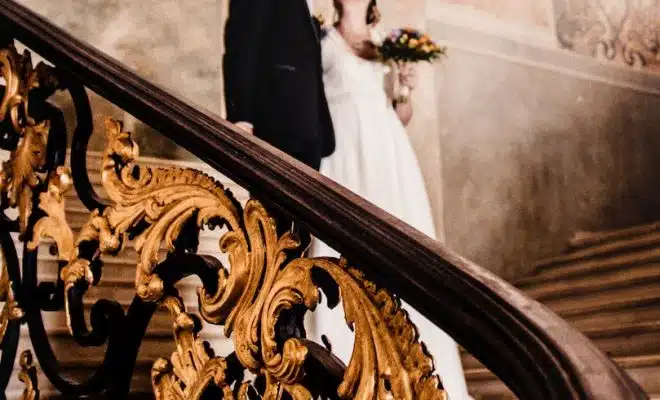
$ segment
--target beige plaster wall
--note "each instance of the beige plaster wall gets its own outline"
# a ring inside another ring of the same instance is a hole
[[[429,3],[428,28],[434,37],[443,40],[449,50],[445,64],[435,66],[436,95],[439,99],[436,112],[440,127],[439,137],[443,169],[442,186],[447,243],[462,254],[505,277],[512,278],[528,274],[533,261],[561,252],[569,235],[578,230],[618,228],[659,219],[660,193],[657,189],[658,111],[660,104],[660,77],[652,74],[653,69],[622,64],[619,59],[609,60],[579,51],[566,51],[556,36],[567,28],[558,23],[557,2],[491,2],[446,0]],[[528,11],[508,12],[510,3],[515,3]],[[549,15],[549,20],[529,16]]]
[[[221,69],[221,57],[223,46],[223,23],[226,10],[226,2],[211,0],[179,1],[173,0],[88,0],[84,1],[70,0],[19,0],[25,5],[44,16],[73,35],[88,42],[136,71],[142,76],[170,90],[211,111],[223,115],[224,109]],[[133,130],[144,155],[191,159],[190,155],[126,113],[97,97],[92,96],[97,128],[101,128],[103,115],[111,115],[125,120],[129,129]],[[97,133],[91,140],[91,148],[102,149],[104,136]],[[65,108],[68,103],[64,98],[61,103]]]

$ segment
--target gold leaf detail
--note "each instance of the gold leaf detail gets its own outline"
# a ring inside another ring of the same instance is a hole
[[[177,297],[163,297],[166,287],[154,270],[160,248],[174,250],[175,241],[185,224],[192,220],[199,229],[208,224],[224,224],[227,230],[220,239],[220,249],[229,256],[230,272],[223,267],[217,269],[218,288],[212,293],[203,288],[198,291],[201,315],[208,322],[225,326],[225,334],[233,339],[237,360],[251,372],[265,377],[264,399],[280,399],[284,393],[295,400],[310,399],[311,393],[301,382],[305,374],[304,365],[309,353],[304,341],[295,337],[283,338],[278,336],[278,324],[285,311],[313,310],[319,302],[319,289],[311,277],[314,270],[324,271],[339,288],[348,325],[356,329],[354,350],[338,392],[341,398],[442,399],[446,396],[434,371],[432,360],[419,340],[417,331],[395,297],[371,283],[356,268],[349,268],[343,260],[302,258],[299,241],[289,232],[278,236],[276,222],[258,200],[249,200],[243,208],[218,182],[202,173],[191,169],[139,167],[136,163],[139,150],[119,122],[107,118],[106,129],[108,141],[104,158],[102,182],[113,204],[101,212],[93,211],[75,243],[78,248],[84,241],[98,243],[98,251],[93,257],[120,252],[131,234],[138,234],[133,240],[138,254],[136,288],[139,296],[150,301],[162,300],[175,319],[177,350],[169,360],[159,359],[152,369],[152,382],[158,398],[178,399],[195,398],[212,382],[224,391],[226,398],[233,398],[224,378],[227,366],[224,359],[213,357],[197,337],[197,327],[192,316],[184,312],[183,305]],[[79,282],[92,283],[91,260],[76,255],[61,274],[67,288]],[[238,389],[238,398],[246,398],[249,385],[243,384]]]
[[[298,384],[304,373],[303,366],[307,353],[305,346],[296,338],[289,339],[279,347],[276,332],[277,323],[283,311],[300,305],[313,310],[319,301],[318,289],[312,279],[312,271],[316,268],[326,271],[338,286],[342,294],[347,323],[355,328],[356,336],[354,351],[338,393],[343,398],[443,399],[446,395],[434,373],[432,360],[419,340],[417,330],[400,307],[399,301],[384,290],[379,290],[356,269],[347,267],[345,260],[297,258],[287,263],[287,253],[297,249],[298,244],[288,232],[278,238],[275,222],[257,200],[249,200],[245,207],[244,224],[250,251],[243,253],[244,247],[236,246],[240,232],[228,232],[221,240],[221,249],[229,253],[231,264],[231,275],[220,275],[220,288],[227,281],[242,285],[240,298],[224,296],[221,290],[213,298],[200,291],[201,315],[210,322],[225,325],[227,334],[232,336],[236,353],[241,363],[256,373],[265,373],[267,380],[266,394],[286,390],[294,399],[309,399],[309,392]]]
[[[21,56],[14,46],[12,45],[0,50],[0,74],[4,79],[6,84],[5,93],[0,104],[0,122],[4,121],[8,115],[16,132],[20,132],[22,126],[28,125],[32,122],[28,116],[28,94],[30,90],[39,86],[39,80],[37,75],[37,71],[33,68],[30,53],[26,50]],[[39,68],[40,73],[48,72],[45,69]]]
[[[41,181],[37,173],[43,169],[46,157],[46,145],[50,127],[49,120],[37,123],[28,115],[28,95],[31,90],[40,86],[40,79],[48,85],[57,85],[56,80],[52,75],[50,68],[41,62],[36,69],[33,68],[30,54],[27,50],[21,56],[11,44],[8,48],[0,49],[0,74],[4,79],[6,84],[4,96],[0,102],[0,123],[8,118],[19,139],[17,147],[11,152],[10,159],[3,163],[3,169],[0,173],[0,191],[6,194],[9,207],[18,207],[20,233],[24,235],[32,208],[33,191]]]
[[[77,245],[85,241],[98,241],[101,254],[113,254],[121,250],[127,240],[127,233],[141,223],[147,226],[133,241],[139,258],[136,274],[136,288],[139,296],[148,301],[158,301],[164,294],[163,280],[152,272],[158,261],[158,252],[163,247],[170,251],[174,250],[174,240],[179,234],[185,223],[194,218],[200,227],[215,219],[221,220],[234,230],[238,229],[239,214],[234,201],[221,185],[208,176],[196,170],[177,168],[157,168],[141,167],[134,163],[138,155],[138,147],[131,139],[129,133],[123,132],[121,123],[108,118],[105,123],[108,142],[104,156],[102,178],[103,186],[114,204],[100,213],[94,212],[83,228],[77,241]]]
[[[21,369],[18,375],[19,380],[25,384],[25,388],[21,396],[21,400],[37,400],[39,397],[38,381],[36,368],[34,365],[31,351],[25,350],[20,354],[19,362]]]
[[[3,168],[0,179],[2,183],[2,190],[6,192],[10,207],[18,207],[20,232],[24,234],[32,209],[32,203],[33,191],[41,181],[37,174],[44,166],[46,155],[46,146],[50,125],[48,121],[33,125],[29,125],[21,129],[21,138],[16,149],[10,153],[10,159],[3,163]]]
[[[32,240],[27,245],[30,250],[35,250],[38,246],[41,238],[48,237],[53,238],[57,246],[58,254],[58,259],[62,261],[67,261],[71,260],[74,254],[74,239],[72,230],[66,220],[64,194],[71,188],[72,184],[71,175],[68,167],[59,166],[49,181],[47,191],[43,192],[39,194],[39,208],[47,215],[37,221],[34,227]]]
[[[4,305],[0,314],[0,343],[3,340],[9,325],[9,322],[15,320],[20,320],[24,315],[24,311],[19,307],[14,294],[9,277],[6,260],[2,249],[0,249],[0,261],[2,264],[0,268],[1,275],[0,278],[0,301],[4,302]]]
[[[227,362],[222,358],[213,356],[207,348],[207,344],[198,338],[198,327],[193,316],[185,312],[183,301],[179,297],[169,296],[162,301],[162,305],[169,310],[173,318],[174,334],[177,348],[169,360],[162,358],[157,359],[152,368],[152,383],[156,399],[181,400],[200,399],[209,384],[213,383],[222,390],[224,399],[234,399],[233,394],[226,381]]]

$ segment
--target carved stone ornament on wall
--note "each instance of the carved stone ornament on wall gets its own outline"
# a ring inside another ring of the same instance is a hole
[[[654,73],[660,73],[660,1],[656,0],[554,0],[558,41],[561,46],[581,54],[590,55],[617,63],[647,70]]]
[[[352,399],[447,399],[430,356],[397,298],[374,284],[344,259],[305,259],[300,241],[289,232],[278,233],[277,222],[259,201],[252,199],[243,205],[217,181],[195,169],[139,166],[138,147],[120,121],[105,119],[106,142],[101,177],[110,203],[95,202],[84,166],[72,160],[72,170],[64,166],[66,140],[61,137],[66,131],[46,117],[31,117],[27,104],[34,88],[48,89],[63,90],[45,66],[32,70],[29,54],[20,55],[11,44],[0,52],[0,69],[7,84],[0,108],[2,126],[16,137],[13,150],[0,175],[1,209],[15,208],[19,212],[17,221],[1,220],[20,232],[25,245],[22,268],[26,281],[11,281],[5,270],[0,279],[0,300],[7,301],[0,319],[0,334],[10,321],[25,317],[31,331],[43,328],[41,309],[65,309],[70,333],[80,347],[108,345],[103,364],[87,382],[71,383],[62,379],[50,346],[34,346],[37,360],[50,380],[65,394],[85,395],[102,392],[119,399],[116,387],[130,388],[130,372],[138,353],[127,348],[144,334],[134,323],[146,327],[151,314],[139,309],[157,305],[169,309],[175,330],[172,357],[153,360],[152,386],[157,399],[196,399],[209,391],[227,399],[335,398]],[[328,350],[304,338],[304,313],[315,308],[320,300],[320,289],[327,293],[340,294],[347,322],[355,331],[354,351],[346,368]],[[97,301],[87,321],[83,301],[89,287],[100,283],[104,259],[117,255],[131,241],[136,251],[135,300],[126,313],[113,298]],[[34,276],[38,266],[36,254],[44,238],[54,241],[53,251],[61,265],[60,273],[48,296],[35,296],[36,283],[25,277]],[[203,321],[223,327],[235,346],[232,354],[217,356],[198,336]],[[74,187],[89,211],[89,219],[76,236],[65,216],[64,193]],[[219,249],[228,255],[229,265],[196,253],[200,229],[220,226]],[[203,283],[199,290],[199,316],[188,313],[174,284],[189,275],[197,275]],[[23,353],[19,378],[27,385],[22,398],[38,399],[36,370],[30,353]],[[16,284],[26,295],[16,304],[10,285]],[[88,142],[76,136],[82,132],[77,128],[72,142]],[[322,386],[333,378],[337,384],[331,388]],[[256,380],[244,380],[244,372],[250,372]],[[77,105],[85,103],[70,90]],[[161,258],[163,248],[170,252]]]

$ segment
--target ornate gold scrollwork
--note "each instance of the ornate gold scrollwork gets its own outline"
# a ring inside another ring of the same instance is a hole
[[[19,360],[20,367],[21,369],[18,376],[19,380],[25,384],[25,388],[20,398],[22,400],[35,400],[39,399],[39,394],[37,374],[36,368],[34,365],[31,351],[26,350],[21,353]]]
[[[152,383],[155,395],[157,399],[187,400],[200,398],[209,383],[213,383],[223,390],[223,399],[233,399],[233,394],[226,380],[227,362],[222,358],[213,356],[206,343],[198,338],[199,323],[193,315],[186,313],[183,302],[179,297],[169,296],[162,301],[162,305],[169,310],[173,318],[174,333],[177,349],[172,355],[170,359],[160,358],[156,360],[152,368]]]
[[[114,204],[100,213],[93,213],[81,232],[76,245],[90,241],[98,242],[101,254],[114,254],[124,246],[131,230],[141,223],[141,233],[135,238],[138,260],[136,280],[137,292],[144,300],[159,301],[165,292],[164,283],[154,270],[158,250],[163,246],[174,250],[174,241],[186,222],[194,217],[198,227],[220,219],[228,228],[220,240],[220,249],[229,255],[230,272],[223,268],[218,269],[218,289],[212,294],[202,287],[199,291],[201,315],[208,322],[224,325],[226,334],[232,337],[238,360],[250,371],[267,377],[264,398],[277,399],[286,391],[293,399],[308,399],[312,395],[301,383],[308,351],[303,341],[292,337],[279,346],[275,327],[283,311],[299,306],[314,310],[319,300],[319,290],[311,277],[314,269],[324,270],[341,290],[347,323],[355,328],[355,347],[338,394],[343,398],[443,399],[445,394],[434,371],[432,360],[419,340],[416,329],[400,306],[399,301],[384,290],[377,288],[356,269],[339,260],[297,258],[289,260],[294,251],[300,251],[298,242],[288,233],[278,236],[275,221],[257,200],[249,200],[242,210],[232,195],[213,179],[195,170],[175,168],[140,168],[135,165],[139,150],[119,122],[108,119],[106,123],[108,143],[104,159],[102,179],[105,188]],[[162,301],[174,315],[177,350],[170,361],[161,359],[156,362],[152,374],[153,387],[160,398],[185,398],[199,394],[212,381],[230,395],[224,379],[226,365],[223,359],[212,357],[199,342],[191,317],[176,298],[167,297]],[[75,256],[61,274],[68,287],[82,280],[93,282],[90,260]]]
[[[23,126],[28,125],[23,119],[28,117],[28,94],[30,90],[38,86],[38,78],[37,73],[33,67],[30,53],[26,50],[23,55],[19,54],[14,46],[11,45],[6,48],[0,50],[0,74],[4,79],[6,84],[4,95],[0,104],[0,121],[3,121],[8,114],[15,132],[20,132]]]
[[[24,315],[24,311],[19,307],[14,295],[8,273],[4,252],[0,247],[0,261],[3,265],[0,269],[2,276],[0,276],[0,302],[4,302],[4,306],[0,314],[0,343],[3,339],[8,328],[10,321],[21,319]]]
[[[57,246],[57,252],[59,260],[63,261],[67,261],[71,260],[74,254],[74,238],[73,233],[66,219],[65,211],[64,194],[72,187],[72,181],[70,172],[68,167],[59,166],[49,180],[47,190],[39,194],[39,208],[47,215],[38,220],[34,226],[32,239],[27,244],[29,249],[34,250],[38,247],[40,238],[49,237],[53,239]]]
[[[46,120],[37,124],[28,114],[28,94],[30,90],[39,87],[41,81],[48,82],[53,85],[57,85],[48,66],[40,62],[36,69],[32,67],[31,54],[26,50],[21,56],[11,44],[8,48],[0,49],[0,75],[4,78],[6,85],[4,95],[0,103],[0,123],[8,117],[15,132],[20,137],[17,147],[12,152],[9,160],[3,163],[3,168],[0,172],[0,192],[6,193],[9,207],[18,207],[20,232],[24,234],[32,208],[32,199],[34,189],[41,181],[37,173],[43,169],[46,157],[46,145],[51,124]]]
[[[150,225],[133,241],[139,257],[136,279],[137,294],[145,300],[158,301],[164,293],[163,281],[152,271],[158,261],[158,253],[163,245],[170,250],[174,249],[173,242],[180,232],[183,226],[194,214],[200,227],[216,217],[223,220],[234,230],[239,230],[238,211],[223,187],[205,174],[191,169],[138,167],[134,162],[138,155],[138,147],[122,129],[121,123],[107,118],[106,129],[108,141],[103,164],[102,180],[104,188],[113,204],[100,213],[94,211],[78,236],[77,244],[88,241],[98,241],[101,254],[114,254],[121,250],[127,239],[127,232],[142,221]],[[76,258],[62,273],[62,279],[70,284],[77,281],[69,275],[91,277],[88,261]]]

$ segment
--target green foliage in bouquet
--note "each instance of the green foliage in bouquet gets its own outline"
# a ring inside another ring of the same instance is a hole
[[[413,62],[426,61],[430,62],[445,54],[445,49],[434,43],[428,35],[411,28],[395,29],[390,35],[385,38],[379,48],[379,52],[383,61],[394,61],[398,63],[409,63]]]

